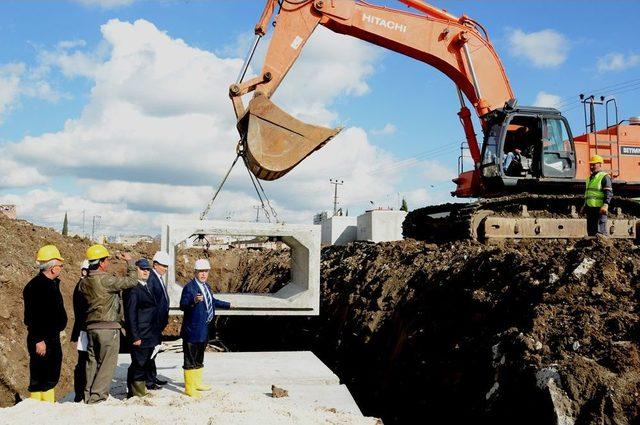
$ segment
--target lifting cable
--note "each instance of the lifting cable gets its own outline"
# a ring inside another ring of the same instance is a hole
[[[236,156],[227,172],[218,186],[212,198],[200,216],[200,220],[204,220],[209,213],[216,199],[232,170],[240,157],[242,157],[246,168],[249,174],[250,179],[261,203],[261,207],[268,221],[271,223],[271,217],[273,217],[276,223],[280,223],[276,212],[267,196],[265,191],[258,178],[254,176],[249,167],[243,149],[239,148]]]
[[[276,223],[279,222],[277,214],[265,192],[263,187],[260,182],[258,178],[254,176],[246,162],[246,159],[243,155],[243,159],[250,178],[261,204],[261,207],[268,221],[271,223],[271,217],[272,215]],[[269,211],[265,205],[265,201],[269,208]],[[270,209],[271,214],[269,212]]]
[[[231,166],[225,175],[214,194],[212,198],[206,207],[203,211],[200,216],[200,220],[204,220],[208,214],[213,204],[219,193],[226,181],[230,173],[238,160],[242,154],[239,152],[233,162]]]

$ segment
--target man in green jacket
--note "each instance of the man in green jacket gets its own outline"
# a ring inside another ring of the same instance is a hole
[[[112,379],[115,372],[120,343],[120,330],[123,319],[119,292],[137,285],[137,276],[136,269],[129,254],[125,254],[121,257],[128,262],[128,277],[120,278],[106,273],[110,263],[110,254],[103,245],[92,245],[87,251],[86,257],[89,262],[89,274],[79,283],[79,291],[85,297],[87,305],[86,324],[88,343],[87,349],[88,357],[86,369],[85,403],[90,404],[101,402],[108,398]]]

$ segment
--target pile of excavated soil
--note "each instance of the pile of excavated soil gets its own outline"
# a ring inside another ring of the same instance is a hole
[[[323,250],[321,314],[316,318],[219,318],[219,328],[231,349],[311,349],[347,384],[364,414],[380,417],[387,423],[413,423],[417,417],[429,423],[529,423],[544,424],[639,423],[638,396],[640,382],[639,319],[640,249],[629,242],[589,240],[575,242],[549,241],[510,243],[495,246],[461,242],[437,245],[409,240],[378,244],[355,243],[345,247],[331,247]]]

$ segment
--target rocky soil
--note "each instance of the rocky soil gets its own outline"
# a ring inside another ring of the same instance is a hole
[[[314,318],[256,320],[252,318],[220,318],[219,326],[229,346],[236,349],[311,349],[345,381],[365,414],[381,417],[385,423],[414,423],[417,417],[429,423],[458,423],[615,424],[638,423],[638,389],[640,381],[639,318],[640,249],[628,242],[607,243],[596,240],[517,243],[491,246],[470,242],[436,245],[408,240],[403,242],[376,244],[357,243],[344,247],[333,247],[323,250],[321,316]]]
[[[449,423],[640,424],[637,398],[640,382],[640,248],[630,242],[590,240],[525,242],[485,245],[474,242],[436,244],[407,240],[383,244],[355,243],[345,247],[328,247],[322,253],[322,293],[320,317],[307,318],[221,317],[216,320],[219,334],[231,350],[312,350],[346,382],[365,415],[380,417],[387,423]],[[71,264],[63,273],[63,291],[70,311],[70,295],[87,241],[75,238],[63,238],[55,232],[23,222],[0,219],[0,404],[11,405],[18,394],[26,394],[27,363],[22,316],[21,289],[34,272],[33,254],[43,243],[56,243]],[[280,252],[221,251],[212,255],[212,279],[218,290],[273,291],[288,280],[288,253]],[[185,281],[191,276],[190,265],[201,252],[182,252],[177,281]],[[75,349],[68,345],[59,393],[68,389]],[[138,254],[152,254],[156,247],[134,247]]]

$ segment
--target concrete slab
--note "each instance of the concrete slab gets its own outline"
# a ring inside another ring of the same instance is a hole
[[[345,245],[356,240],[357,236],[357,217],[337,216],[333,216],[321,221],[321,242],[323,246],[332,245]]]
[[[372,210],[360,215],[357,219],[357,240],[361,241],[382,242],[401,240],[403,239],[402,232],[402,223],[406,217],[407,213],[403,211],[393,210]]]
[[[179,314],[178,305],[182,288],[175,281],[175,265],[176,246],[193,235],[240,236],[263,236],[278,237],[291,249],[291,282],[274,294],[217,293],[216,297],[233,304],[231,310],[217,310],[215,314],[224,315],[319,315],[320,279],[320,225],[299,225],[241,222],[215,221],[173,221],[162,227],[161,249],[169,253],[170,261],[167,279],[167,285],[172,309],[175,314]]]
[[[276,400],[280,407],[287,407],[294,409],[304,406],[321,411],[338,411],[362,417],[362,413],[345,385],[341,385],[337,376],[319,359],[311,352],[246,352],[244,353],[205,353],[203,377],[203,381],[213,386],[215,392],[230,397]],[[161,390],[152,392],[155,404],[175,404],[176,397],[190,400],[183,395],[184,387],[182,364],[184,356],[180,353],[160,353],[157,357],[156,362],[159,376],[169,381]],[[118,365],[111,389],[111,395],[117,399],[126,399],[126,376],[130,361],[129,355],[121,354],[118,359]],[[286,389],[289,393],[289,398],[271,399],[271,384]],[[73,401],[72,392],[63,401]]]

